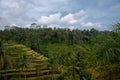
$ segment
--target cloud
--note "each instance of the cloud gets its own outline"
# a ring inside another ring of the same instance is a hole
[[[87,27],[101,27],[101,25],[102,24],[98,23],[86,22],[88,23],[83,23],[80,25]]]
[[[10,25],[10,23],[6,18],[0,17],[0,29],[4,29],[5,24],[6,25]]]
[[[120,11],[120,3],[119,3],[115,5],[110,8],[111,11],[116,12]]]
[[[88,17],[87,13],[83,10],[79,10],[81,11],[74,13],[70,13],[64,16],[62,16],[62,13],[58,13],[52,14],[48,16],[41,16],[39,20],[38,21],[39,24],[42,24],[50,26],[56,26],[60,27],[60,26],[65,28],[69,26],[69,28],[74,28],[72,27],[77,28],[80,26],[85,27],[90,27],[88,28],[93,27],[101,27],[101,24],[99,23],[86,22],[87,17]]]
[[[61,13],[57,13],[55,14],[47,16],[49,17],[45,16],[43,16],[37,21],[42,24],[48,24],[46,25],[51,24],[58,23],[60,19],[61,15]]]
[[[82,21],[84,21],[87,17],[88,16],[84,10],[80,10],[79,12],[73,13],[75,14],[70,13],[65,16],[61,18],[61,23],[65,25],[66,23],[68,26],[75,25],[80,25]]]
[[[10,22],[12,25],[14,23],[15,24],[24,24],[24,21],[22,19],[23,19],[26,20],[27,16],[26,17],[22,15],[26,15],[27,9],[29,10],[31,7],[31,6],[25,3],[28,3],[23,0],[17,1],[19,0],[0,0],[0,7],[1,13],[0,11],[1,15],[0,16],[3,16],[1,17],[6,18],[6,20]],[[21,19],[22,21],[22,23],[21,23]]]
[[[12,23],[10,24],[14,23],[20,25],[24,25],[28,24],[32,22],[35,22],[38,18],[39,17],[44,15],[48,15],[53,12],[58,12],[60,10],[61,12],[62,7],[65,7],[61,5],[65,4],[68,1],[66,0],[57,0],[59,1],[53,0],[49,1],[45,0],[39,0],[41,1],[35,0],[0,0],[0,16],[1,16],[5,18],[9,21]],[[57,8],[59,7],[61,6],[61,8]]]
[[[6,18],[0,17],[0,26],[4,25],[9,25],[10,23]],[[1,24],[2,24],[3,25],[1,25]]]
[[[1,0],[0,3],[1,6],[7,8],[19,8],[19,4],[14,0],[6,0],[8,1],[4,0]],[[10,4],[11,3],[13,4]]]

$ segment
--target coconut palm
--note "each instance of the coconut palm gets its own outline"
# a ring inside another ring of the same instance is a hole
[[[117,27],[115,31],[114,31],[108,35],[102,35],[102,37],[100,37],[100,40],[102,40],[99,45],[100,46],[95,46],[94,48],[96,57],[94,61],[92,62],[96,62],[93,64],[96,65],[97,69],[96,67],[96,71],[100,72],[99,73],[99,78],[100,78],[104,80],[111,80],[118,79],[120,78],[119,75],[120,77],[119,71],[120,73],[120,66],[119,68],[120,64],[120,44],[119,46],[120,42],[120,31],[119,33],[120,28],[118,28],[120,25],[120,24],[117,24],[116,28]]]

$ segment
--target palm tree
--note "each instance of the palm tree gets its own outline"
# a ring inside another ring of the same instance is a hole
[[[119,46],[120,42],[120,30],[119,26],[120,28],[120,23],[115,26],[117,27],[116,30],[112,31],[110,34],[106,35],[102,35],[102,37],[100,37],[100,40],[102,40],[100,44],[98,45],[100,46],[95,46],[96,48],[94,49],[96,54],[95,53],[96,57],[96,60],[93,62],[96,62],[96,64],[94,63],[97,67],[97,69],[95,70],[99,71],[99,77],[104,80],[104,79],[106,80],[110,80],[119,79],[120,77],[119,78],[120,74],[117,72],[120,72],[120,66],[119,68],[120,64],[120,44]]]

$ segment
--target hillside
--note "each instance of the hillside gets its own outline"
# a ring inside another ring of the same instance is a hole
[[[5,49],[4,53],[5,52],[7,56],[6,56],[9,61],[7,62],[9,62],[6,66],[8,67],[5,67],[5,69],[0,70],[0,79],[6,80],[4,79],[11,80],[25,80],[23,79],[28,80],[44,79],[49,78],[58,78],[60,76],[60,72],[56,69],[54,69],[50,66],[48,64],[48,58],[47,58],[42,55],[41,55],[27,47],[21,44],[12,44],[14,43],[10,44],[6,43],[4,45]]]
[[[114,29],[111,31],[99,31],[94,29],[88,30],[82,30],[74,29],[76,30],[64,29],[57,29],[45,28],[33,29],[16,27],[12,29],[8,29],[1,31],[0,32],[0,80],[14,80],[18,79],[25,80],[23,79],[30,80],[37,80],[35,79],[41,80],[41,79],[45,80],[49,80],[53,79],[58,80],[98,80],[119,80],[120,78],[120,27],[120,23],[118,23],[114,25]]]

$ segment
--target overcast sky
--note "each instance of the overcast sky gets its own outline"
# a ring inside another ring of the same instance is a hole
[[[93,28],[101,30],[109,29],[111,27],[108,27],[116,22],[120,21],[120,0],[0,0],[0,29],[3,29],[3,26],[6,25],[12,25],[27,26],[31,24],[31,23],[44,24],[50,26],[56,26],[66,28],[71,28],[88,29]]]

